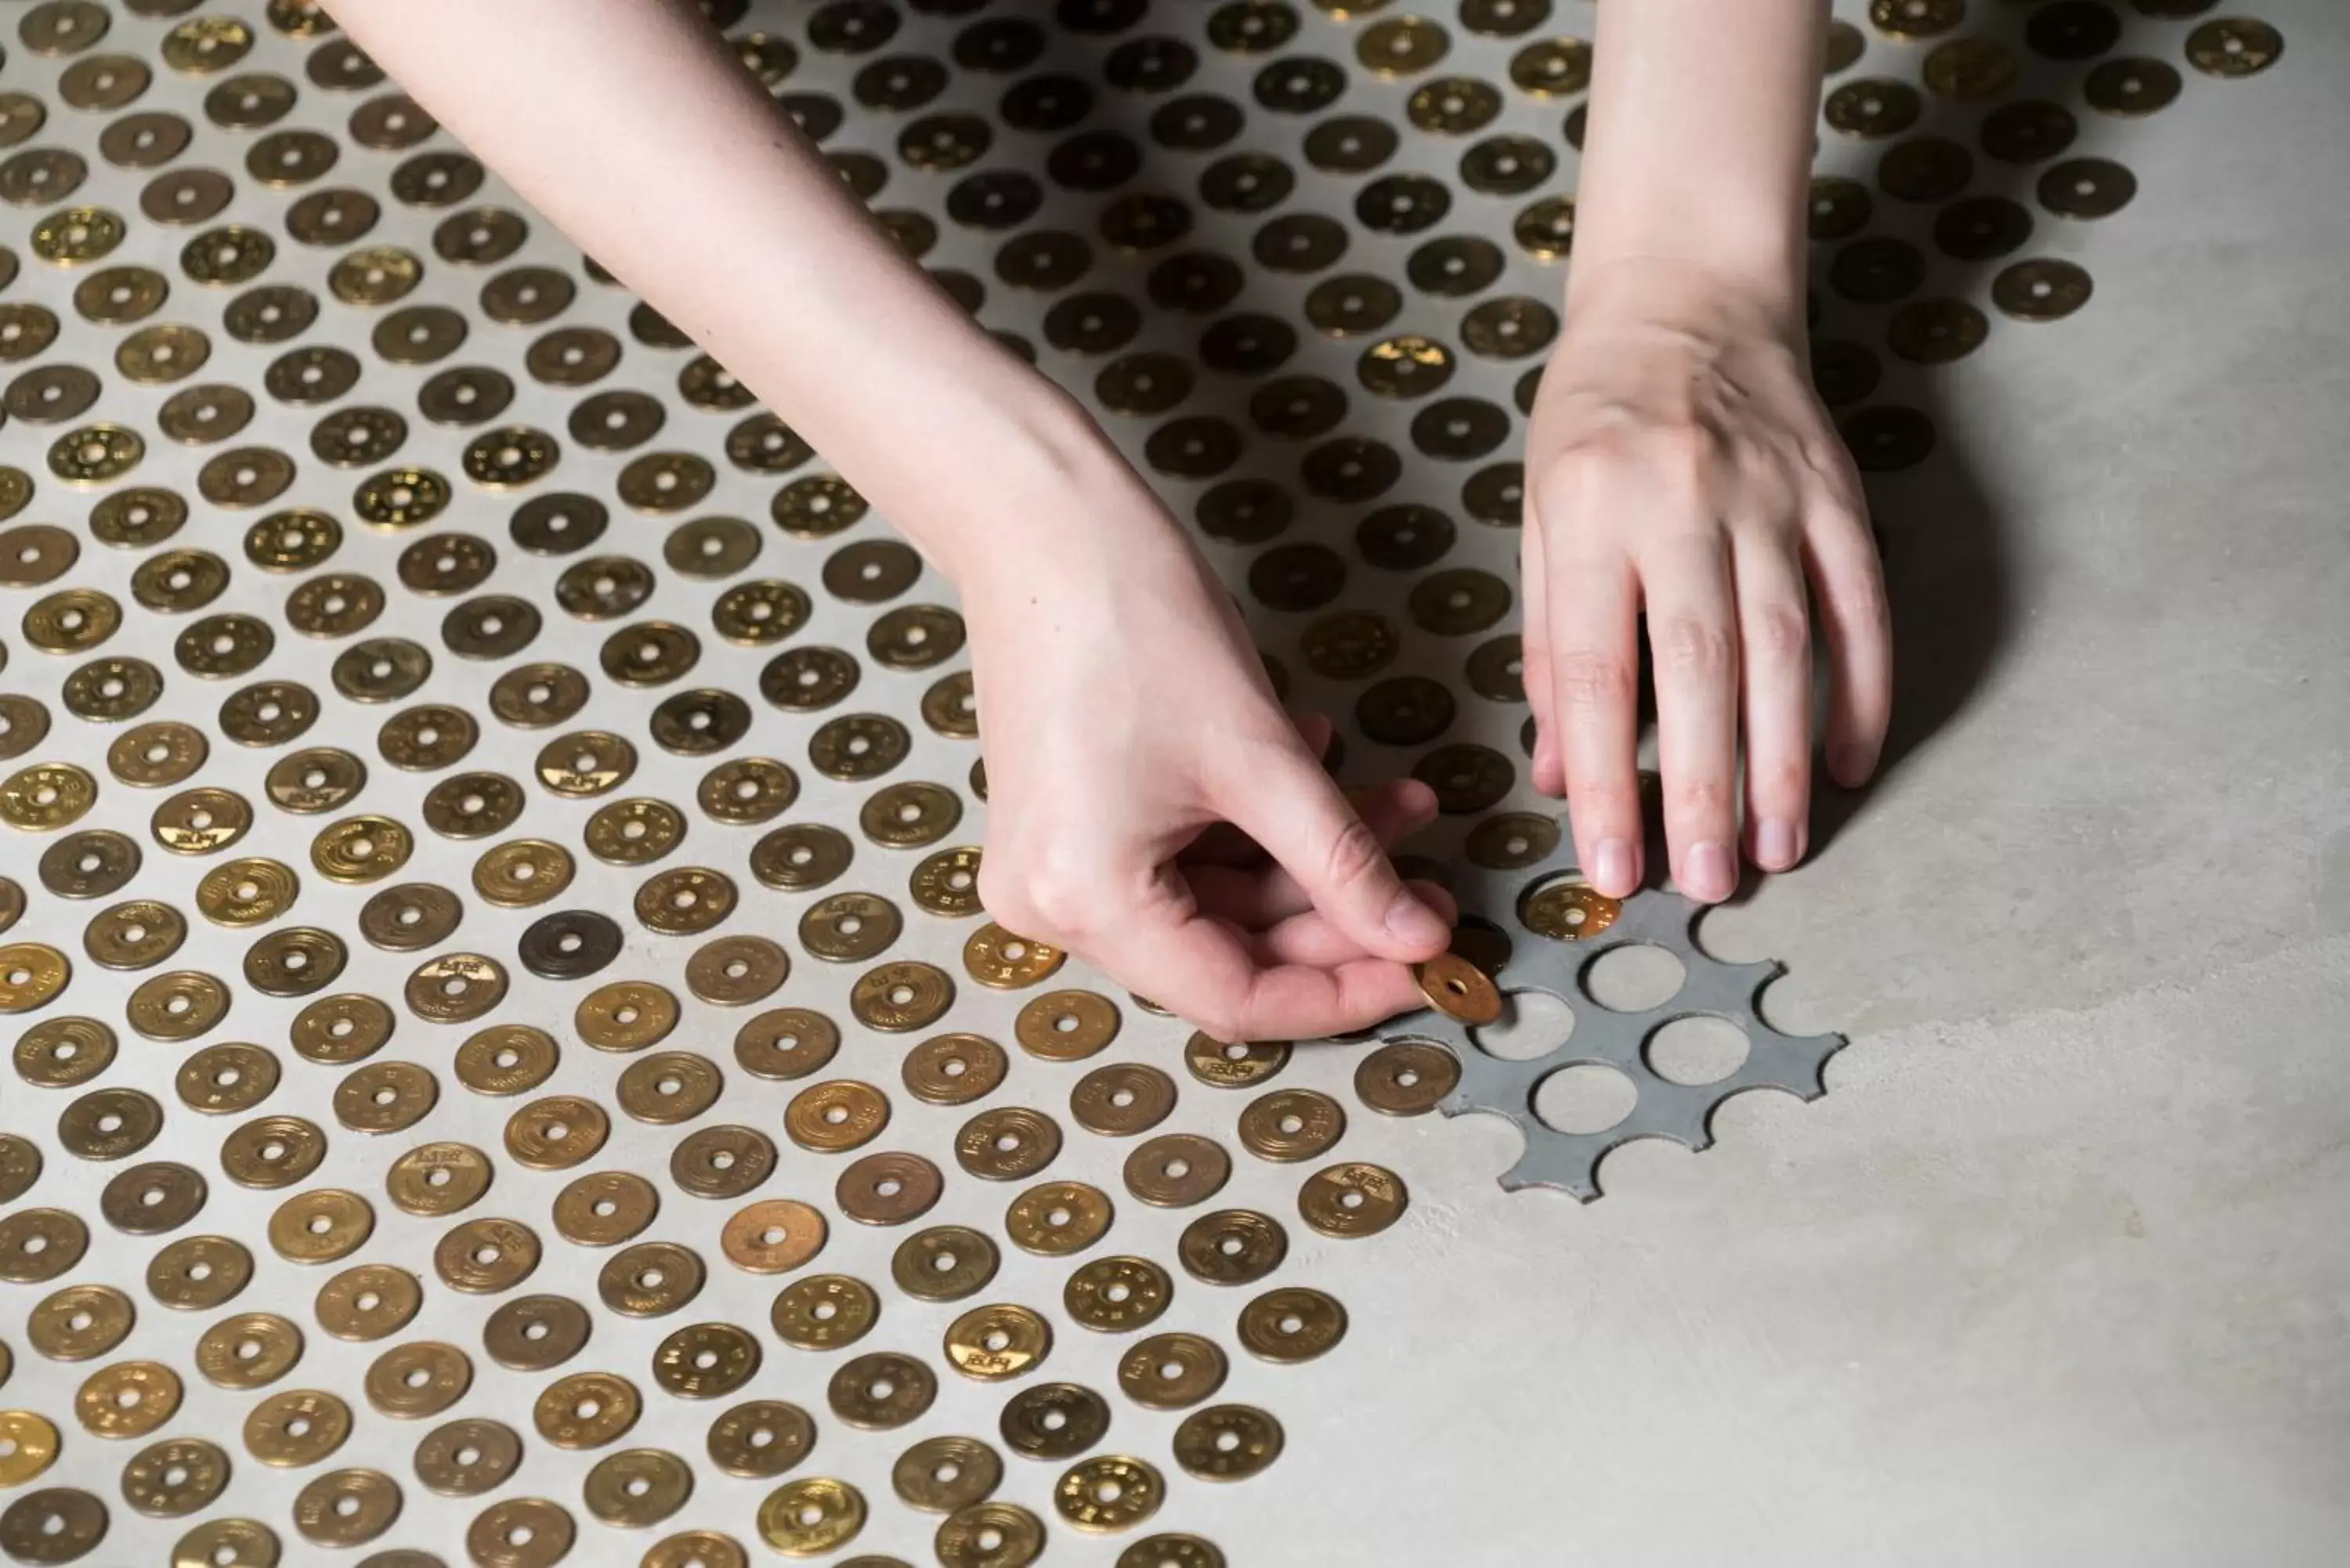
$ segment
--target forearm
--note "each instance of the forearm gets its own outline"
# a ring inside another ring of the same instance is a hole
[[[1631,0],[1598,7],[1594,79],[1577,207],[1571,303],[1586,286],[1651,270],[1701,274],[1712,284],[1737,287],[1787,321],[1800,324],[1805,262],[1805,215],[1828,0]]]
[[[562,230],[698,342],[821,452],[887,516],[958,580],[1014,526],[1028,497],[1075,483],[1136,483],[1074,405],[994,341],[902,255],[688,0],[341,0],[335,12],[361,45],[462,140]]]

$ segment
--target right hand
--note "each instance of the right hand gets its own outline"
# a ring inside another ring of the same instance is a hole
[[[1010,930],[1080,953],[1134,992],[1222,1040],[1300,1039],[1346,1033],[1424,1004],[1409,967],[1445,950],[1454,909],[1440,888],[1400,882],[1386,849],[1435,816],[1433,793],[1411,780],[1344,795],[1276,700],[1227,593],[1175,522],[1121,462],[1046,501],[1055,517],[1023,512],[1024,547],[962,574],[988,771],[989,819],[980,887],[989,914]],[[1320,742],[1327,724],[1306,721]]]

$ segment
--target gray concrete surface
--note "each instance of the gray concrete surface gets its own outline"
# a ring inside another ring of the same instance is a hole
[[[2201,80],[2151,121],[2085,124],[2081,150],[2122,158],[2143,183],[2125,214],[2076,231],[2043,220],[2041,247],[2079,256],[2099,283],[2089,310],[2057,327],[1999,327],[1983,352],[1935,376],[1937,418],[1963,453],[1874,486],[1903,613],[1912,748],[1810,867],[1708,920],[1716,950],[1788,961],[1771,1002],[1782,1027],[1848,1031],[1822,1103],[1755,1096],[1727,1107],[1707,1154],[1640,1144],[1611,1156],[1599,1204],[1497,1192],[1472,1179],[1508,1162],[1513,1134],[1494,1121],[1374,1129],[1419,1195],[1405,1242],[1315,1259],[1315,1277],[1356,1306],[1351,1348],[1293,1379],[1280,1407],[1299,1417],[1280,1490],[1236,1489],[1214,1529],[1254,1563],[1290,1564],[1960,1564],[2317,1565],[2350,1562],[2350,16],[2326,0],[2274,0],[2252,9],[2288,35],[2285,62],[2255,82]]]

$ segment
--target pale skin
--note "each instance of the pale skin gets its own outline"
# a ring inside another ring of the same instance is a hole
[[[1228,595],[1180,524],[1072,399],[1003,348],[902,257],[687,0],[340,0],[338,20],[452,133],[805,436],[957,587],[969,629],[991,792],[981,894],[1000,923],[1081,953],[1122,983],[1223,1039],[1307,1038],[1355,1029],[1421,1004],[1410,967],[1443,950],[1455,910],[1441,890],[1399,880],[1387,850],[1434,817],[1431,793],[1409,780],[1342,794],[1316,761],[1329,725],[1282,711]],[[1648,880],[1636,764],[1638,614],[1651,638],[1669,874],[1683,893],[1711,903],[1735,891],[1742,864],[1785,871],[1807,852],[1814,659],[1826,666],[1826,771],[1850,787],[1874,772],[1888,717],[1891,659],[1884,594],[1856,475],[1811,389],[1804,322],[1804,213],[1826,10],[1825,0],[1611,0],[1602,5],[1565,329],[1541,386],[1528,432],[1523,566],[1525,678],[1538,729],[1532,782],[1567,799],[1580,866],[1603,892],[1627,896]]]

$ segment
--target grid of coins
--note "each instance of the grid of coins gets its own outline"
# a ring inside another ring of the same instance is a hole
[[[262,1565],[338,1546],[375,1568],[619,1560],[716,1568],[760,1552],[1014,1568],[1055,1537],[1125,1568],[1204,1568],[1211,1490],[1277,1461],[1282,1367],[1337,1345],[1348,1318],[1305,1267],[1395,1222],[1409,1199],[1379,1137],[1451,1092],[1458,1059],[1409,1041],[1351,1063],[1357,1126],[1312,1052],[1199,1039],[984,917],[974,888],[984,790],[960,621],[943,587],[790,429],[517,202],[305,0],[36,0],[0,39],[0,1011],[11,1034],[0,1165],[0,1556]],[[1588,5],[1518,0],[1397,4],[709,0],[712,18],[903,245],[980,318],[1097,409],[1231,577],[1285,689],[1341,716],[1358,766],[1426,778],[1476,853],[1508,838],[1523,716],[1508,574],[1521,479],[1509,453],[1556,319],[1591,57]],[[1870,470],[1924,459],[1931,423],[1879,386],[1979,348],[1992,317],[2051,320],[2086,301],[2087,273],[2033,246],[2039,226],[2116,213],[2135,187],[2095,131],[2278,58],[2276,32],[2196,0],[1868,0],[1835,29],[1817,200],[1821,385]],[[1535,913],[1571,937],[1611,912],[1567,895]],[[1473,975],[1443,971],[1430,1000],[1483,1006]]]

